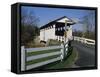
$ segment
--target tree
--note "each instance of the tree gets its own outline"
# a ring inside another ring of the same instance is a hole
[[[88,14],[81,18],[81,19],[79,23],[83,24],[83,32],[82,37],[90,38],[91,39],[95,39],[95,11],[89,11],[86,13]]]
[[[82,37],[82,31],[74,29],[73,33],[73,37],[74,36]]]
[[[39,31],[38,24],[39,19],[37,18],[36,17],[33,11],[28,10],[23,8],[22,10],[21,17],[21,45],[25,45],[26,46],[29,44],[27,43],[33,42],[34,44],[34,41],[35,37],[39,35]]]

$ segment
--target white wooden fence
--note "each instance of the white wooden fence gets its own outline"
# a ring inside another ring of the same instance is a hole
[[[61,44],[61,46],[53,46],[47,47],[33,48],[26,48],[23,46],[21,46],[21,71],[29,70],[34,68],[48,64],[56,61],[61,60],[62,61],[63,60],[65,55],[67,55],[68,47],[68,43],[64,44]],[[39,59],[44,58],[51,56],[55,56],[56,55],[60,55],[58,57],[48,60],[36,63],[28,65],[27,66],[26,62]],[[43,52],[45,50],[51,50],[52,49],[61,49],[59,51],[46,53],[36,55],[26,56],[27,53],[34,52]]]
[[[76,42],[77,41],[87,44],[91,45],[95,45],[95,40],[85,38],[81,37],[73,36],[73,38]]]

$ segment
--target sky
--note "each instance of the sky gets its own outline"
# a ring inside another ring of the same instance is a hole
[[[91,13],[95,13],[95,11],[93,10],[87,10],[73,9],[69,9],[55,8],[50,8],[38,7],[26,6],[22,6],[21,9],[22,13],[21,11],[21,14],[26,13],[24,12],[30,13],[30,12],[34,14],[36,17],[37,18],[39,19],[39,23],[38,21],[39,27],[40,27],[48,23],[49,22],[59,18],[63,16],[67,16],[69,18],[73,20],[78,21],[83,17],[87,15],[87,14],[91,12]],[[82,24],[78,24],[78,23],[74,25],[73,24],[72,28],[78,30],[83,30],[83,25]]]

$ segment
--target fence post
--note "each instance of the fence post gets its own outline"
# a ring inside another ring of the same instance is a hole
[[[21,46],[21,71],[25,71],[25,47],[23,46]]]
[[[64,57],[64,46],[65,45],[61,44],[62,49],[61,47],[61,53],[60,58],[61,56],[61,61],[63,61]]]
[[[84,39],[84,43],[87,44],[87,42],[85,38]]]
[[[68,43],[65,43],[65,57],[67,55],[68,47]]]

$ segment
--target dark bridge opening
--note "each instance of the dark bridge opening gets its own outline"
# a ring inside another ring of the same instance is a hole
[[[60,36],[64,36],[65,28],[65,23],[57,22],[55,25],[55,35]],[[69,24],[66,25],[71,26]]]

